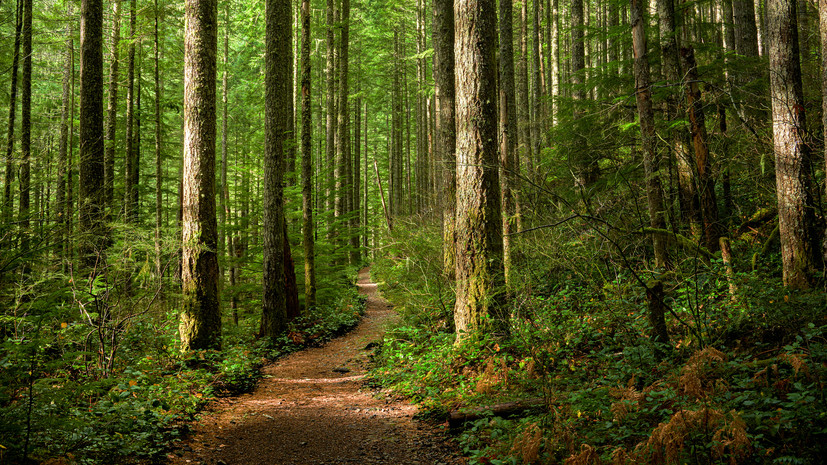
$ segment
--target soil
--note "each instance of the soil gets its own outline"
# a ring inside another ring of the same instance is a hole
[[[376,285],[370,281],[369,269],[360,270],[358,284],[361,293],[367,296],[366,314],[354,330],[322,347],[307,349],[290,355],[264,367],[262,378],[253,392],[237,397],[220,399],[209,406],[192,427],[192,434],[167,456],[172,465],[191,464],[227,465],[240,464],[297,465],[347,464],[452,465],[466,463],[442,428],[413,419],[418,408],[408,401],[372,391],[363,381],[374,342],[379,342],[386,328],[398,321],[398,316],[387,302],[379,296]]]

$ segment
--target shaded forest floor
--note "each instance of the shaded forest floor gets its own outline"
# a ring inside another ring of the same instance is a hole
[[[376,284],[370,281],[369,270],[365,268],[359,272],[359,293],[367,296],[366,313],[362,321],[353,331],[321,347],[307,349],[293,354],[264,367],[262,378],[253,392],[236,397],[220,399],[209,406],[193,426],[193,433],[167,456],[171,464],[237,464],[267,463],[284,465],[295,464],[456,464],[464,463],[456,448],[433,426],[414,420],[418,407],[402,399],[377,395],[363,384],[374,342],[380,342],[387,326],[399,319],[392,308],[378,293]]]

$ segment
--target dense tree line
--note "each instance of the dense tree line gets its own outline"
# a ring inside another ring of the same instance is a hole
[[[0,259],[2,299],[11,302],[0,335],[20,342],[37,326],[16,312],[42,297],[42,282],[74,291],[56,299],[62,306],[77,307],[90,325],[114,338],[159,302],[177,309],[181,350],[221,349],[226,324],[239,325],[239,308],[255,315],[257,337],[279,339],[290,321],[336,298],[332,283],[405,237],[406,231],[424,229],[438,243],[440,260],[433,268],[455,291],[450,326],[459,339],[486,333],[507,335],[519,293],[565,273],[587,282],[591,273],[630,272],[649,297],[656,328],[665,315],[657,283],[682,280],[715,261],[763,264],[790,290],[823,289],[827,144],[827,6],[802,0],[613,1],[499,0],[266,1],[263,8],[235,0],[189,0],[183,5],[162,0],[15,1],[0,4],[0,104],[5,128]],[[543,250],[552,237],[581,252],[581,263],[596,263],[589,273]],[[564,235],[542,235],[575,222],[579,225]],[[96,363],[111,370],[115,354]]]

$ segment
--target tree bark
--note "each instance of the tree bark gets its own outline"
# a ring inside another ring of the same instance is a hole
[[[287,303],[286,299],[284,250],[286,238],[284,232],[283,189],[287,136],[289,129],[289,105],[291,80],[289,63],[292,59],[292,26],[289,0],[267,0],[265,4],[266,32],[265,76],[265,145],[264,168],[263,233],[263,309],[259,336],[275,339],[287,328]]]
[[[456,286],[457,294],[454,316],[458,343],[483,331],[504,332],[508,330],[502,297],[504,286],[502,255],[502,231],[498,168],[495,47],[497,26],[496,5],[493,0],[457,0],[455,4],[456,102],[457,140],[456,144],[457,164],[457,221]]]
[[[635,85],[635,92],[641,132],[641,141],[646,181],[646,190],[648,210],[651,228],[665,229],[662,196],[654,120],[654,115],[651,98],[650,81],[650,75],[643,9],[639,0],[631,0],[631,19],[634,59]],[[658,235],[652,235],[655,258],[655,266],[661,268],[666,266],[668,259],[665,241]]]
[[[136,19],[137,11],[136,0],[130,0],[130,38],[128,51],[127,68],[126,148],[124,171],[124,189],[123,210],[124,220],[129,223],[134,222],[136,218],[136,206],[132,200],[137,187],[134,183],[133,174],[136,165],[135,120],[135,53],[137,36],[136,29]]]
[[[22,49],[23,59],[21,81],[21,158],[19,174],[19,191],[20,189],[18,220],[20,227],[20,249],[26,263],[29,259],[28,255],[30,228],[30,176],[31,154],[31,117],[32,81],[32,0],[23,0]]]
[[[436,135],[435,154],[441,168],[442,180],[441,190],[442,197],[443,269],[448,279],[453,279],[455,273],[456,233],[455,224],[456,170],[455,150],[456,146],[454,53],[454,17],[453,2],[449,0],[434,0],[433,38],[434,58],[433,66],[436,114],[435,131]]]
[[[351,229],[350,242],[350,264],[358,264],[361,260],[361,250],[360,250],[362,231],[361,222],[361,151],[361,114],[362,110],[361,91],[361,59],[357,57],[356,82],[356,98],[354,104],[354,158],[351,164],[352,168],[352,180],[353,184],[350,190],[350,197],[352,203],[350,225]]]
[[[223,47],[222,99],[222,122],[221,157],[219,195],[219,207],[218,211],[219,219],[218,247],[219,261],[219,283],[223,287],[225,266],[222,266],[222,258],[227,262],[235,256],[232,252],[226,254],[226,249],[232,248],[232,241],[227,241],[227,222],[229,206],[229,189],[227,177],[228,161],[228,139],[229,133],[228,124],[229,88],[229,46],[230,24],[230,2],[226,2],[225,9]],[[231,245],[226,247],[227,243]]]
[[[302,191],[302,228],[304,255],[305,283],[305,306],[308,310],[316,305],[315,235],[313,218],[312,187],[312,120],[311,63],[310,59],[311,39],[311,30],[310,19],[311,13],[310,0],[302,0],[301,7],[301,28],[302,32],[301,55],[301,75],[302,131],[301,137],[302,155],[301,169]]]
[[[348,98],[349,86],[348,78],[349,60],[349,36],[350,0],[342,0],[340,16],[341,33],[338,51],[339,63],[338,74],[339,72],[337,116],[337,130],[335,172],[335,190],[334,213],[339,231],[337,233],[337,248],[342,248],[349,243],[349,225],[346,218],[349,213],[348,202],[351,186],[349,182],[349,175],[351,159],[350,149],[349,104]]]
[[[14,178],[14,164],[13,160],[14,146],[14,136],[16,113],[16,108],[18,87],[17,85],[21,38],[23,21],[23,0],[17,0],[15,22],[15,36],[13,50],[13,57],[11,73],[8,126],[7,135],[5,175],[3,209],[3,218],[6,223],[10,222],[12,218],[13,200],[13,191],[12,187]]]
[[[335,34],[335,0],[327,0],[326,19],[326,42],[327,46],[326,69],[327,92],[326,99],[326,163],[324,167],[326,174],[325,194],[327,211],[333,210],[333,170],[336,152],[336,126],[337,122],[336,105],[336,98],[335,57],[336,53]]]
[[[83,0],[81,4],[80,107],[80,123],[79,144],[80,148],[79,217],[79,229],[84,236],[80,248],[81,257],[85,265],[91,267],[96,264],[105,241],[104,228],[104,213],[105,201],[103,185],[104,174],[103,91],[103,61],[102,56],[103,28],[103,13],[102,0]]]
[[[67,228],[68,220],[66,216],[66,189],[69,143],[71,102],[72,54],[73,43],[72,34],[73,29],[71,21],[66,27],[66,45],[62,83],[61,112],[58,169],[58,180],[56,196],[55,215],[59,231],[56,252],[64,260],[68,255],[67,239],[68,241]],[[72,17],[71,5],[67,12],[67,16]]]
[[[218,282],[217,233],[215,199],[216,101],[217,10],[217,0],[186,0],[185,9],[184,120],[183,219],[182,315],[179,329],[182,350],[221,349],[221,320]]]
[[[515,163],[516,117],[515,86],[513,42],[513,25],[512,0],[500,0],[499,7],[499,119],[498,125],[500,156],[500,171],[501,201],[503,220],[502,226],[503,236],[503,264],[506,287],[511,288],[514,283],[512,263],[512,239],[510,235],[513,231],[516,219],[516,203],[512,190],[516,177]]]
[[[158,0],[154,0],[154,69],[155,103],[154,109],[155,115],[155,130],[154,134],[155,144],[155,175],[156,179],[155,188],[155,257],[156,273],[159,278],[162,276],[162,244],[161,233],[163,225],[163,205],[162,201],[163,185],[162,156],[162,117],[161,108],[162,90],[160,74],[160,47],[159,24],[159,9]]]
[[[703,236],[704,244],[710,252],[718,250],[719,244],[718,239],[722,234],[722,228],[719,219],[715,190],[715,183],[712,174],[712,166],[708,146],[705,119],[699,86],[694,52],[691,47],[685,47],[681,49],[681,62],[685,71],[683,86],[685,90],[687,101],[687,107],[693,145],[695,165],[694,170],[697,177],[697,191],[703,228]]]
[[[810,287],[816,261],[816,243],[814,208],[809,186],[810,158],[809,147],[805,142],[805,131],[806,123],[799,56],[796,14],[796,0],[768,0],[768,35],[770,66],[770,81],[773,121],[773,137],[775,153],[776,183],[784,286],[802,289]]]
[[[107,113],[105,132],[104,177],[104,187],[106,207],[111,215],[114,208],[114,181],[116,136],[117,120],[119,65],[120,19],[121,15],[120,0],[113,0],[113,15],[112,34],[110,43],[111,57],[109,72]]]

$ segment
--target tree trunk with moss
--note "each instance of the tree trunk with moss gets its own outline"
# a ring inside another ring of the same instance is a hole
[[[284,261],[285,233],[283,203],[283,186],[287,137],[289,130],[289,106],[291,78],[288,61],[292,60],[292,37],[290,0],[267,0],[265,6],[266,33],[265,72],[265,124],[263,230],[263,307],[260,331],[262,337],[277,338],[287,327],[287,306]]]
[[[455,227],[456,167],[455,152],[456,146],[454,60],[454,19],[453,2],[449,0],[434,0],[433,42],[434,48],[434,72],[436,120],[435,125],[436,141],[435,145],[436,157],[441,168],[442,178],[441,192],[442,198],[443,269],[448,279],[452,279],[455,273],[455,258],[456,246]]]
[[[90,268],[95,265],[104,243],[104,154],[103,111],[103,60],[102,53],[103,31],[103,11],[102,0],[84,0],[81,5],[81,16],[80,97],[79,145],[80,149],[79,216],[79,228],[84,237],[79,248],[82,261]]]
[[[632,0],[630,10],[632,30],[634,59],[635,91],[641,134],[641,141],[646,181],[647,202],[651,228],[663,229],[665,226],[656,137],[650,87],[650,72],[648,59],[644,17],[640,0]],[[657,235],[652,235],[656,267],[665,267],[667,262],[666,243]]]
[[[310,308],[315,306],[316,299],[315,232],[313,219],[312,174],[312,117],[311,68],[310,51],[311,47],[310,0],[302,0],[301,7],[301,27],[302,31],[301,56],[301,85],[302,125],[301,142],[302,151],[301,172],[302,194],[302,229],[304,253],[305,285],[305,307]]]
[[[501,199],[503,219],[503,263],[506,286],[512,286],[514,278],[511,274],[513,270],[511,262],[512,254],[512,239],[510,235],[514,230],[516,219],[516,203],[513,191],[518,172],[516,168],[516,116],[514,59],[513,46],[513,33],[512,0],[500,0],[499,15],[500,36],[499,41],[499,119],[500,171]]]
[[[768,11],[769,51],[773,123],[773,138],[775,150],[776,188],[783,269],[783,283],[790,288],[808,288],[811,284],[816,262],[815,206],[811,194],[809,182],[810,164],[810,151],[805,139],[806,125],[799,54],[795,0],[770,0],[767,5]]]
[[[182,292],[183,296],[180,332],[182,350],[221,349],[221,322],[218,277],[216,208],[215,200],[216,110],[217,0],[187,0],[185,7],[184,122],[183,210],[182,224],[183,236]]]
[[[498,166],[496,88],[496,69],[495,62],[497,38],[496,3],[492,0],[459,0],[455,2],[456,104],[457,203],[456,300],[454,316],[458,342],[481,331],[503,332],[507,329],[503,303],[504,283],[502,256],[502,231]],[[495,327],[486,327],[493,322]]]

